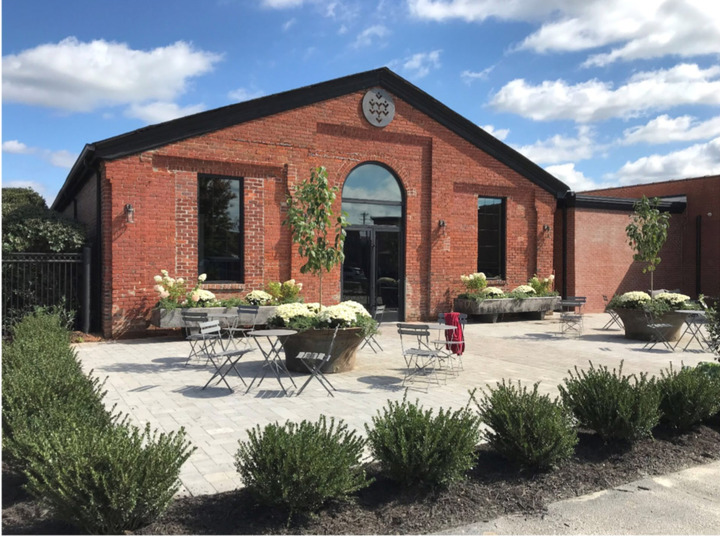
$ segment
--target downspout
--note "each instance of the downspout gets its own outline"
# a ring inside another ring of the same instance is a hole
[[[571,193],[566,191],[565,197],[561,199],[562,207],[562,272],[563,276],[562,281],[562,296],[563,298],[567,296],[568,265],[568,253],[567,249],[568,237],[568,226],[567,222],[568,218],[568,197]]]

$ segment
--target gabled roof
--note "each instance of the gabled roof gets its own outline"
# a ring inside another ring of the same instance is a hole
[[[433,119],[467,141],[490,155],[558,198],[562,198],[570,188],[524,156],[387,68],[376,69],[256,99],[211,110],[150,126],[86,145],[70,172],[53,205],[53,209],[63,209],[82,186],[98,160],[110,160],[141,152],[252,120],[291,110],[373,87],[382,87]]]

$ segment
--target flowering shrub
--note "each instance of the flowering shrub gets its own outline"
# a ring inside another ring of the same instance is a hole
[[[515,293],[530,294],[535,294],[535,291],[532,286],[528,285],[521,285],[517,287],[511,292]]]
[[[677,293],[668,293],[664,292],[657,295],[655,297],[656,300],[663,301],[673,309],[680,309],[685,308],[686,303],[690,300],[690,297],[686,295]]]
[[[504,296],[504,292],[500,288],[491,286],[492,287],[487,287],[481,291],[482,295],[488,298],[496,298],[494,297],[500,298]]]
[[[202,284],[206,279],[206,274],[202,274],[198,276],[196,284],[192,289],[188,290],[186,281],[182,278],[171,278],[167,270],[161,270],[161,275],[154,276],[154,280],[157,284],[153,287],[159,294],[159,300],[156,306],[165,309],[173,309],[179,307],[208,307],[218,305],[213,293],[201,288]]]
[[[306,304],[299,303],[283,304],[278,306],[274,315],[268,319],[267,325],[273,327],[294,329],[300,331],[311,329],[318,329],[333,328],[337,326],[342,328],[361,327],[363,335],[375,332],[377,324],[364,307],[359,303],[352,301],[346,301],[336,305],[323,307],[316,303]]]
[[[541,279],[535,274],[527,284],[532,287],[534,291],[537,296],[546,296],[552,293],[552,288],[554,281],[554,275],[552,274],[545,278]]]
[[[260,290],[254,290],[247,294],[245,298],[245,301],[252,305],[264,306],[269,304],[275,299],[272,295],[264,291]]]
[[[294,279],[291,279],[282,283],[280,282],[268,282],[265,289],[267,293],[271,295],[273,304],[277,304],[292,303],[300,301],[299,295],[302,288],[302,283],[296,283]]]
[[[648,304],[651,300],[650,295],[644,292],[638,291],[631,291],[618,296],[614,296],[608,305],[609,308],[642,309],[644,305]]]
[[[478,291],[484,289],[487,285],[487,281],[486,277],[484,273],[480,272],[467,275],[461,275],[461,280],[465,286],[468,291]]]

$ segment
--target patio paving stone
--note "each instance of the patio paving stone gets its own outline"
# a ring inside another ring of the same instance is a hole
[[[152,427],[167,433],[184,427],[196,450],[181,471],[182,493],[195,495],[233,490],[243,484],[233,465],[239,440],[246,440],[248,428],[273,422],[316,420],[322,415],[339,418],[364,435],[364,426],[390,400],[401,401],[405,391],[402,384],[404,366],[397,332],[392,324],[384,324],[378,338],[385,352],[375,354],[368,347],[358,352],[356,370],[328,377],[338,390],[332,399],[317,381],[311,382],[301,396],[285,395],[273,376],[266,377],[261,386],[246,393],[241,381],[232,373],[227,378],[236,391],[231,392],[223,385],[201,389],[212,373],[212,367],[196,360],[185,368],[189,344],[179,339],[146,339],[79,344],[76,349],[85,369],[101,379],[107,377],[105,405],[129,414],[132,422],[142,427],[149,421]],[[468,324],[466,331],[466,351],[463,357],[464,370],[437,385],[410,384],[407,395],[410,400],[419,399],[426,408],[459,408],[468,404],[468,390],[507,379],[529,385],[540,380],[540,391],[557,396],[557,387],[574,367],[588,368],[590,359],[595,365],[618,367],[624,359],[624,373],[643,372],[657,374],[671,363],[677,367],[711,360],[712,356],[691,345],[688,352],[642,351],[643,342],[625,339],[621,330],[600,330],[609,317],[604,314],[585,315],[585,327],[582,337],[562,338],[557,316],[538,321]],[[244,357],[237,366],[247,381],[257,374],[263,363],[261,354],[256,351]]]

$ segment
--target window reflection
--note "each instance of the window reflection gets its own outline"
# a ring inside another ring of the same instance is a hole
[[[400,203],[402,200],[401,192],[397,181],[390,171],[380,165],[374,164],[364,164],[354,169],[348,176],[343,189],[343,198],[347,198],[367,200],[394,201]]]

